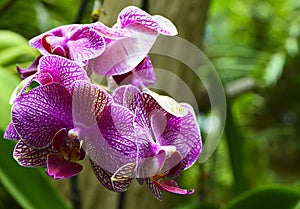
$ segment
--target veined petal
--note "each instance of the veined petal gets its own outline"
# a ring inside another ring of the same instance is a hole
[[[195,162],[199,155],[202,147],[202,145],[199,127],[193,110],[191,106],[187,104],[181,104],[181,107],[185,109],[189,113],[182,117],[177,117],[169,114],[165,116],[158,114],[152,115],[151,125],[156,139],[161,146],[175,146],[177,151],[181,154],[182,158],[185,163],[185,169],[191,166]],[[161,121],[165,121],[163,126]]]
[[[21,68],[18,64],[17,67],[17,71],[18,71],[20,75],[22,80],[23,80],[28,77],[36,73],[37,71],[37,67],[39,63],[39,61],[42,56],[43,55],[39,55],[39,56],[35,58],[35,59],[32,63],[31,65],[26,68]]]
[[[161,201],[162,199],[162,192],[153,182],[150,178],[146,178],[146,180],[145,181],[150,191],[154,196],[156,198]]]
[[[60,156],[56,154],[49,154],[47,160],[47,171],[48,175],[54,178],[54,179],[58,179],[69,178],[78,174],[83,168],[81,165],[75,162],[65,160],[63,156]]]
[[[21,138],[29,145],[38,148],[42,148],[48,146],[52,141],[52,139],[56,132],[62,128],[71,129],[73,126],[71,102],[71,96],[67,89],[60,84],[56,83],[52,83],[47,85],[37,87],[19,96],[15,102],[12,111],[12,121]]]
[[[30,40],[29,39],[29,44],[33,47],[41,52],[41,54],[46,55],[52,54],[46,50],[42,42],[43,37],[48,36],[55,36],[59,38],[60,37],[66,36],[71,33],[72,33],[72,31],[80,29],[83,26],[78,24],[77,24],[74,24],[70,25],[66,25],[57,27],[46,32],[35,37]],[[51,43],[50,44],[51,46]]]
[[[88,68],[92,70],[97,74],[105,76],[110,76],[123,74],[128,72],[135,68],[142,60],[146,57],[154,43],[157,37],[157,34],[150,33],[150,34],[139,33],[135,33],[135,36],[116,40],[111,42],[107,45],[106,49],[103,54],[89,61]]]
[[[129,31],[125,30],[121,30],[118,28],[112,28],[108,27],[102,23],[100,22],[96,22],[92,24],[91,23],[91,27],[98,32],[107,39],[115,40],[117,39],[121,39],[129,37],[134,37],[134,34]]]
[[[4,134],[4,138],[9,139],[16,140],[20,140],[21,138],[18,133],[17,133],[13,124],[12,121],[11,121],[7,127]]]
[[[159,181],[154,181],[152,182],[156,185],[155,186],[164,191],[170,192],[172,193],[186,195],[193,194],[194,192],[193,188],[192,190],[183,189],[179,187],[176,181],[172,180],[166,180],[161,182]]]
[[[92,125],[97,123],[97,119],[104,109],[112,103],[112,97],[104,90],[97,86],[86,81],[76,81],[73,86],[72,99],[72,113],[74,121],[75,126],[86,127],[92,126]]]
[[[103,185],[103,186],[112,191],[117,192],[123,192],[127,190],[132,181],[132,179],[125,179],[118,181],[116,181],[112,182],[112,178],[113,174],[106,170],[102,168],[98,165],[94,161],[90,160],[93,171],[97,178]]]
[[[122,85],[131,84],[139,88],[140,87],[147,87],[156,83],[156,78],[153,66],[149,56],[147,56],[140,64],[131,71],[125,74],[113,76],[113,78],[116,82],[118,85]]]
[[[62,84],[63,85],[71,92],[73,83],[78,80],[89,80],[84,69],[78,64],[76,62],[66,59],[66,58],[55,55],[48,55],[50,56],[45,56],[40,59],[40,63],[38,67],[38,72],[36,76],[36,78],[41,84],[45,84],[51,82],[57,82]]]
[[[124,8],[120,13],[118,17],[118,26],[121,28],[125,28],[133,24],[137,24],[141,25],[158,33],[165,35],[173,36],[177,34],[178,33],[176,28],[171,21],[163,17],[158,15],[152,16],[139,8],[134,6],[131,6]]]
[[[41,149],[38,149],[34,147],[28,145],[22,140],[20,140],[15,147],[14,150],[13,156],[16,161],[21,165],[27,167],[33,167],[46,166],[47,162],[47,155],[55,152],[52,148],[51,146],[46,147]]]
[[[135,113],[137,107],[141,108],[142,106],[142,97],[141,97],[139,89],[131,85],[125,85],[127,86],[122,86],[118,88],[114,91],[113,96],[112,96],[115,103],[119,104],[127,108],[134,113]]]
[[[136,159],[136,141],[134,129],[133,124],[133,114],[127,109],[118,105],[114,104],[105,108],[105,109],[100,115],[97,119],[97,123],[95,125],[88,127],[79,126],[78,128],[75,126],[79,131],[79,137],[83,142],[83,149],[85,149],[89,156],[91,160],[95,162],[97,165],[111,173],[115,173],[120,167]]]
[[[105,41],[101,34],[96,31],[89,26],[85,26],[81,28],[76,30],[71,36],[66,44],[68,46],[69,50],[69,58],[74,61],[79,62],[91,59],[96,57],[100,55],[104,52],[105,48]]]

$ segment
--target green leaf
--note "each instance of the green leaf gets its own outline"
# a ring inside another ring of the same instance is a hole
[[[268,208],[277,209],[299,209],[300,197],[300,191],[295,188],[291,186],[268,186],[270,187],[259,188],[248,191],[243,193],[235,198],[222,208],[223,209],[264,209]]]
[[[281,52],[279,52],[271,56],[270,60],[266,68],[265,73],[264,79],[267,86],[274,86],[277,82],[279,78],[280,78],[283,71],[284,66],[286,58],[285,54]]]
[[[13,159],[12,154],[15,143],[9,140],[2,139],[3,133],[1,130],[0,145],[0,151],[1,155],[0,162],[0,178],[1,182],[6,188],[10,193],[18,202],[24,209],[67,209],[69,208],[59,195],[45,175],[39,169],[35,168],[25,168],[17,164],[17,162]]]
[[[0,87],[1,91],[0,98],[0,113],[1,117],[0,124],[0,130],[3,131],[5,130],[7,126],[11,119],[10,114],[11,106],[9,103],[10,96],[14,89],[18,84],[21,81],[17,77],[5,69],[0,67]]]

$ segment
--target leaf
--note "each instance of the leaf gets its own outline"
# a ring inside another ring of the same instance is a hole
[[[0,67],[0,87],[1,91],[0,98],[0,113],[1,117],[0,124],[0,130],[3,131],[5,130],[7,126],[11,119],[10,115],[11,105],[9,105],[9,102],[10,96],[14,89],[18,84],[20,81],[20,79],[19,79],[11,73],[10,73],[5,69]]]
[[[267,86],[274,86],[277,82],[279,78],[280,78],[283,71],[284,66],[286,58],[285,54],[281,52],[279,52],[273,55],[272,55],[268,64],[265,71],[264,79]]]
[[[300,197],[300,191],[295,189],[295,187],[289,186],[268,186],[270,187],[259,188],[248,191],[243,193],[232,200],[227,204],[223,207],[221,209],[264,209],[268,208],[277,209],[299,209]]]
[[[0,131],[1,136],[0,139],[0,151],[1,155],[0,162],[0,181],[21,206],[25,209],[66,209],[70,208],[61,198],[50,183],[50,181],[46,178],[46,174],[42,174],[41,170],[34,168],[28,168],[22,167],[13,159],[12,154],[15,143],[12,141],[3,139],[3,133],[4,132]]]

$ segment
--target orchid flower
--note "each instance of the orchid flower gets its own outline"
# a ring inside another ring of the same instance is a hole
[[[191,194],[194,190],[181,189],[174,180],[163,180],[166,178],[172,178],[177,176],[184,170],[188,168],[195,162],[199,155],[202,147],[200,132],[192,107],[184,103],[178,104],[173,99],[158,95],[152,92],[141,92],[133,86],[128,85],[120,87],[114,91],[113,97],[115,102],[124,106],[131,110],[135,116],[134,122],[137,141],[137,160],[128,164],[121,168],[112,176],[112,180],[116,182],[123,179],[130,178],[137,178],[140,183],[146,182],[151,192],[157,199],[161,200],[162,196],[161,190],[179,194]],[[129,175],[128,171],[134,172]]]
[[[74,25],[67,25],[58,27],[51,30],[31,39],[29,42],[30,45],[40,51],[41,55],[49,55],[53,54],[61,56],[67,58],[76,62],[80,64],[88,60],[96,57],[103,53],[105,49],[105,42],[101,34],[96,31],[88,25],[72,24]]]
[[[125,149],[120,146],[124,137],[130,144],[129,136],[134,140],[133,117],[131,112],[125,108],[118,105],[113,105],[111,96],[99,87],[92,84],[86,81],[75,81],[72,87],[72,93],[64,86],[55,82],[37,87],[27,92],[20,95],[16,100],[12,109],[12,122],[8,127],[5,133],[5,138],[14,139],[19,140],[14,151],[14,157],[21,165],[29,167],[46,166],[48,175],[56,179],[67,178],[75,175],[81,171],[82,167],[77,161],[82,160],[84,156],[83,148],[88,152],[96,174],[98,176],[102,175],[97,171],[100,161],[105,163],[103,156],[110,157],[114,150],[121,151],[122,157]],[[132,142],[126,157],[136,153],[135,142]],[[97,131],[87,133],[86,131],[96,127],[101,135],[96,135]],[[107,154],[101,151],[99,146],[103,147],[106,146]],[[109,164],[101,164],[102,168],[112,168]],[[88,137],[98,137],[96,138],[86,138]],[[119,118],[120,114],[124,117]],[[101,156],[101,160],[97,158]]]
[[[88,67],[97,74],[107,76],[119,75],[127,73],[135,68],[140,63],[143,61],[149,52],[159,34],[173,36],[177,34],[176,27],[167,19],[161,16],[157,15],[152,16],[137,7],[129,6],[122,10],[119,14],[116,25],[112,28],[108,28],[103,24],[98,22],[93,24],[93,28],[97,31],[102,34],[106,41],[107,45],[106,49],[103,54],[89,61]]]

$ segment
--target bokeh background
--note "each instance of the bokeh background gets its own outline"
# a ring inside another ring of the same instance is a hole
[[[104,0],[99,20],[110,26],[114,24],[118,14],[125,6],[133,5],[146,9],[149,13],[162,15],[170,19],[178,28],[179,36],[194,44],[204,52],[215,67],[223,84],[227,100],[227,118],[223,135],[217,150],[206,162],[196,164],[177,179],[182,187],[195,189],[195,194],[187,197],[164,193],[164,200],[160,202],[153,198],[145,186],[132,185],[124,196],[108,191],[96,180],[87,164],[86,168],[77,178],[79,185],[79,197],[74,196],[72,180],[55,181],[46,176],[44,169],[34,169],[22,168],[11,158],[15,142],[2,139],[4,131],[10,120],[10,110],[9,99],[12,92],[21,80],[16,70],[16,64],[26,68],[39,53],[29,46],[27,40],[56,26],[74,23],[90,23],[94,0],[26,0],[0,0],[0,183],[0,208],[51,209],[62,209],[71,208],[75,198],[80,199],[81,209],[111,209],[119,207],[119,202],[123,200],[122,207],[128,209],[160,209],[164,208],[183,209],[248,209],[259,208],[300,209],[300,93],[300,56],[299,52],[300,30],[300,1],[296,0],[230,0],[226,1],[218,0]],[[204,140],[208,133],[205,122],[212,116],[208,96],[200,80],[184,65],[168,58],[152,55],[154,66],[176,73],[182,80],[186,82],[194,93],[200,111],[199,122]],[[177,89],[176,84],[169,81]]]

